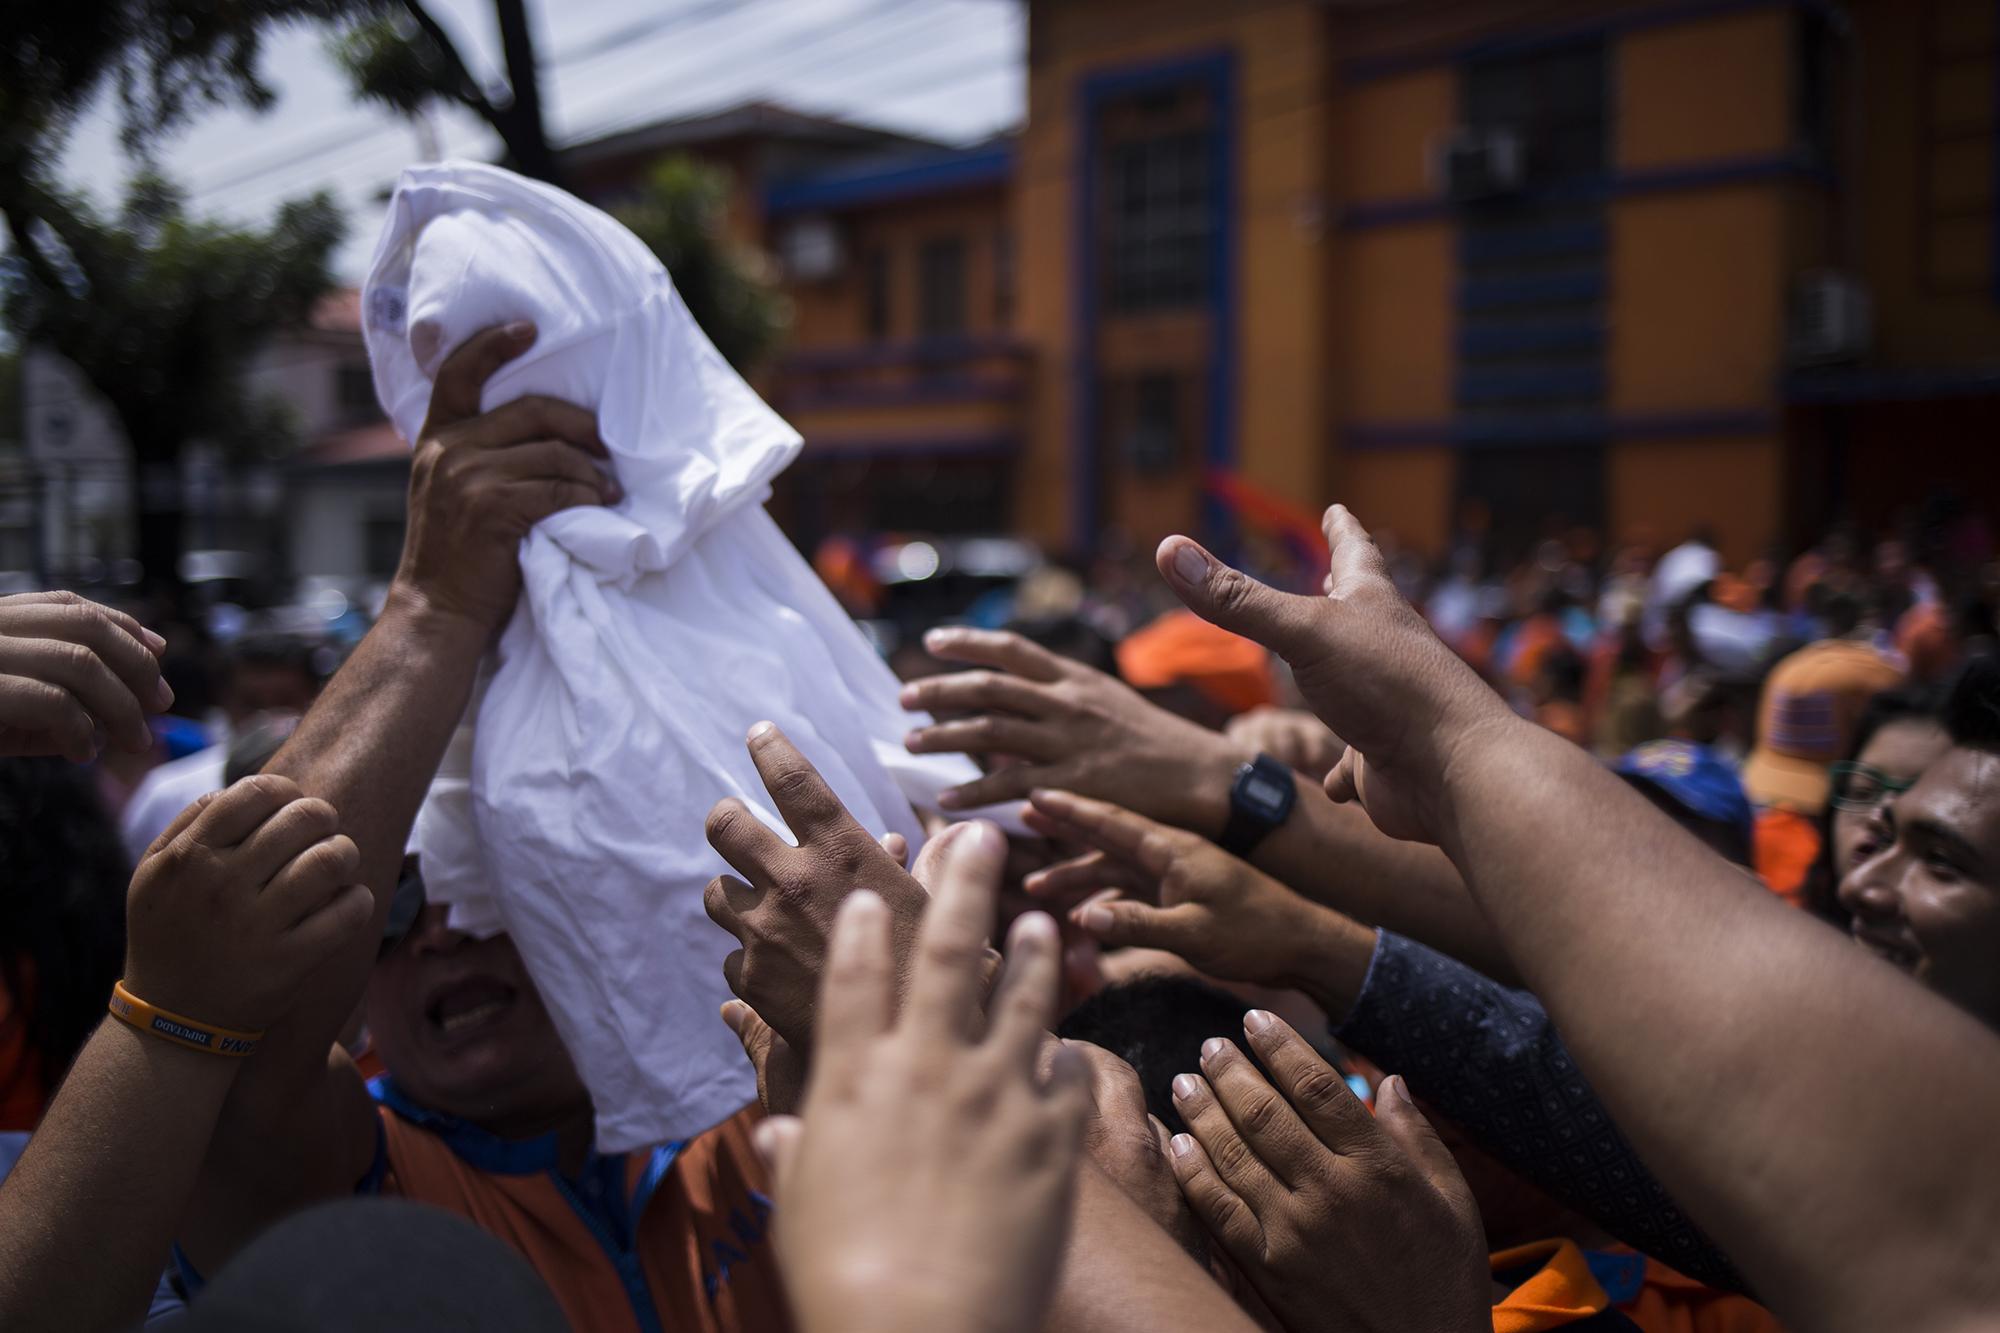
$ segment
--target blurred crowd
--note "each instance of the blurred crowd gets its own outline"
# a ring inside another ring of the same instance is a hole
[[[0,600],[0,1168],[0,1321],[10,1327],[937,1329],[1638,1330],[1663,1333],[2000,1327],[2000,1149],[2000,680],[1992,535],[1945,505],[1881,534],[1835,530],[1807,551],[1729,569],[1709,534],[1606,550],[1576,535],[1494,568],[1475,528],[1434,568],[1333,508],[1315,553],[1241,544],[1238,569],[1185,537],[1076,568],[1047,562],[915,600],[878,571],[948,572],[952,558],[833,543],[814,564],[901,678],[910,753],[972,755],[980,776],[942,795],[922,845],[864,830],[785,734],[759,723],[746,742],[786,840],[732,799],[663,836],[705,840],[727,866],[703,906],[735,940],[722,1015],[756,1074],[757,1103],[693,1139],[615,1153],[593,1140],[591,1096],[509,935],[465,933],[431,900],[409,835],[518,588],[513,533],[423,522],[488,503],[466,468],[418,467],[406,559],[377,618],[102,606],[59,592]]]

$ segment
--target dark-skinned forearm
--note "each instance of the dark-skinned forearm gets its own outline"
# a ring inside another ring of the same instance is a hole
[[[1471,730],[1454,751],[1445,784],[1444,844],[1512,957],[1633,1145],[1779,1314],[1803,1328],[1939,1328],[2000,1296],[1990,1239],[2000,1228],[2000,1143],[1991,1132],[1992,1107],[2000,1106],[2000,1038],[1948,1003],[1762,891],[1575,747],[1526,723],[1508,719]]]
[[[173,1234],[189,1202],[198,1168],[240,1062],[177,1046],[107,1018],[84,1047],[15,1168],[0,1188],[0,1328],[70,1332],[132,1328],[142,1320],[169,1256]]]
[[[290,776],[308,794],[331,801],[361,855],[361,876],[376,897],[371,926],[309,978],[296,1005],[271,1029],[226,1101],[183,1242],[205,1264],[223,1260],[258,1227],[307,1199],[344,1192],[366,1170],[373,1143],[357,1077],[330,1078],[330,1063],[345,1067],[332,1047],[365,990],[415,814],[466,704],[488,635],[470,621],[435,611],[419,596],[398,584],[379,619],[264,771]]]
[[[1212,1277],[1205,1272],[1104,1173],[1087,1160],[1080,1162],[1070,1229],[1052,1300],[1042,1326],[1051,1333],[1095,1333],[1112,1330],[1145,1331],[1180,1328],[1249,1333],[1256,1327]]]
[[[1307,897],[1365,923],[1396,931],[1452,956],[1503,983],[1514,984],[1515,972],[1485,917],[1450,859],[1436,847],[1389,838],[1378,832],[1360,807],[1332,803],[1318,784],[1300,778],[1298,798],[1291,817],[1260,844],[1251,858],[1257,867]]]
[[[322,970],[266,1043],[316,1073],[361,996],[398,878],[411,825],[466,705],[489,633],[465,618],[434,610],[419,594],[397,584],[379,619],[264,771],[291,777],[307,795],[326,799],[339,811],[341,828],[361,852],[361,876],[376,897],[372,930]]]
[[[1289,819],[1262,839],[1248,858],[1257,868],[1314,901],[1366,923],[1397,931],[1451,956],[1504,983],[1517,984],[1517,975],[1453,863],[1438,848],[1383,836],[1360,808],[1331,802],[1317,779],[1294,773],[1297,797]],[[1217,733],[1212,742],[1189,749],[1178,787],[1179,798],[1159,816],[1215,841],[1227,823],[1235,774],[1256,753]]]

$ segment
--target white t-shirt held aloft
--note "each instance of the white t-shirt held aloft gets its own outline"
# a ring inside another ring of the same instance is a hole
[[[701,891],[725,866],[705,843],[702,821],[716,800],[735,795],[781,831],[743,742],[758,719],[776,721],[870,832],[923,836],[912,807],[976,773],[963,757],[910,757],[900,738],[923,720],[900,709],[894,676],[762,509],[771,479],[798,454],[801,439],[731,369],[696,325],[655,256],[615,220],[562,192],[486,165],[451,162],[404,172],[362,296],[377,393],[405,440],[418,437],[438,367],[470,335],[493,324],[529,319],[540,332],[534,346],[487,381],[484,408],[539,393],[593,408],[624,497],[616,506],[575,508],[545,518],[520,544],[524,594],[484,672],[469,735],[454,746],[416,831],[427,889],[465,929],[510,931],[595,1101],[599,1149],[617,1151],[689,1135],[720,1121],[755,1096],[751,1072],[716,1011],[728,994],[720,966],[735,942],[705,918]]]

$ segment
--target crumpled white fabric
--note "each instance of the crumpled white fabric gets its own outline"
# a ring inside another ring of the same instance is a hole
[[[399,180],[363,295],[367,342],[379,398],[405,440],[418,438],[438,366],[469,335],[492,324],[531,319],[540,331],[533,348],[488,380],[483,408],[540,393],[594,408],[624,497],[614,508],[572,508],[541,521],[519,548],[525,589],[415,829],[427,891],[466,930],[511,933],[595,1101],[598,1148],[612,1152],[688,1136],[728,1117],[755,1095],[752,1074],[716,1010],[728,996],[720,966],[735,942],[705,918],[700,894],[725,866],[704,841],[702,821],[715,800],[733,794],[782,832],[743,742],[756,720],[776,721],[871,833],[901,832],[915,850],[923,833],[911,808],[977,773],[965,758],[909,756],[900,737],[924,719],[899,708],[895,677],[763,510],[770,480],[796,456],[802,441],[728,366],[694,323],[658,260],[617,221],[560,191],[484,164],[451,162],[408,169]]]

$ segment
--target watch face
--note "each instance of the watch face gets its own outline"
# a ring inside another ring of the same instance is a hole
[[[1275,783],[1261,775],[1252,773],[1242,784],[1241,791],[1244,803],[1266,817],[1275,817],[1282,808],[1285,792]]]

